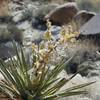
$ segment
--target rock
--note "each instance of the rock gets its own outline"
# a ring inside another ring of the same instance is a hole
[[[0,24],[3,23],[10,23],[8,22],[12,23],[11,22],[13,23],[12,18],[12,16],[2,16],[4,17],[0,16]]]
[[[8,28],[7,26],[9,32],[11,33],[11,38],[18,42],[18,43],[23,44],[22,41],[23,43],[23,31],[18,28],[14,25],[12,24],[8,24]]]
[[[84,40],[80,41],[79,43],[76,43],[72,46],[67,48],[69,49],[65,50],[68,51],[64,54],[68,55],[65,57],[69,58],[73,56],[74,55],[75,55],[70,64],[68,65],[70,66],[66,66],[66,70],[68,73],[68,74],[72,73],[76,73],[79,69],[80,71],[80,65],[84,65],[82,66],[83,70],[84,68],[86,69],[79,73],[82,74],[80,75],[86,76],[90,73],[91,73],[92,70],[97,70],[94,68],[97,68],[98,70],[97,64],[94,62],[98,60],[99,62],[100,58],[100,55],[98,54],[97,53],[98,49],[99,51],[99,46],[95,44],[90,40],[86,40],[82,41]],[[93,68],[95,69],[90,69]]]
[[[86,97],[81,98],[83,97],[79,98],[78,100],[91,100],[93,99]]]
[[[11,23],[7,24],[4,24],[0,25],[0,43],[6,42],[14,40],[21,44],[22,44],[23,38],[23,34],[21,30],[17,28],[14,24],[9,24]]]
[[[44,19],[46,19],[44,20],[50,19],[50,21],[58,25],[62,25],[67,24],[71,21],[72,21],[73,17],[75,16],[78,11],[78,8],[75,2],[71,2],[73,3],[67,3],[58,7],[46,15]]]
[[[54,41],[57,41],[61,36],[61,34],[60,33],[62,28],[60,26],[52,25],[50,30],[53,36],[54,37],[52,37]],[[45,32],[44,31],[44,33],[45,33]]]
[[[68,87],[68,88],[74,86],[81,84],[92,82],[96,82],[88,86],[81,89],[81,90],[85,91],[83,90],[87,91],[87,94],[85,94],[74,96],[57,99],[60,100],[100,100],[100,93],[99,95],[100,91],[100,88],[98,88],[100,85],[100,78],[98,77],[93,77],[89,78],[83,77],[79,74],[77,74],[74,78],[70,79],[72,80],[67,83],[66,82],[66,86],[65,84],[61,89],[61,91]],[[63,77],[65,77],[64,75]]]
[[[91,97],[92,99],[93,100],[100,100],[100,96],[99,91],[100,93],[100,88],[97,87],[100,87],[100,78],[98,77],[92,77],[87,80],[94,82],[92,81],[96,82],[95,83],[87,87],[88,91],[88,97]]]
[[[100,17],[100,13],[97,13],[99,14],[95,14],[97,15],[95,16],[84,25],[79,29],[81,30],[79,30],[82,35],[92,35],[99,34],[100,32],[100,23],[99,19]]]
[[[94,70],[90,71],[90,74],[89,72],[87,76],[88,78],[93,77],[100,76],[99,71],[100,70]]]
[[[24,20],[29,20],[30,21],[32,17],[32,12],[28,10],[24,10],[22,11],[17,11],[16,13],[12,13],[13,19],[14,22],[18,24],[19,23],[26,21]]]
[[[58,35],[60,32],[62,28],[59,26],[54,25],[51,27],[51,31],[53,35]]]
[[[94,76],[99,76],[99,70],[98,67],[95,62],[92,62],[92,61],[86,61],[86,62],[84,62],[78,66],[78,70],[81,70],[79,73],[83,76],[87,76],[87,77],[94,77]],[[82,70],[81,69],[82,69]]]
[[[100,17],[100,13],[97,14],[85,24],[81,27],[79,31],[80,33],[80,38],[84,37],[90,39],[91,38],[95,40],[95,44],[96,42],[99,46],[100,44],[100,20],[99,22]]]
[[[78,27],[80,27],[90,20],[90,19],[96,15],[94,12],[89,12],[85,10],[83,10],[79,11],[74,17],[74,21],[77,23],[75,24],[80,26]]]
[[[52,25],[50,30],[53,36],[52,38],[55,42],[56,41],[60,38],[61,35],[59,34],[61,30],[61,28],[62,27],[58,26],[53,25],[53,27]],[[46,31],[42,31],[41,34],[39,34],[38,38],[34,39],[33,42],[37,44],[39,44],[44,38],[43,39],[44,33],[48,32],[47,31],[46,29]]]
[[[46,30],[47,29],[46,22],[47,21],[43,21],[42,17],[41,19],[37,17],[33,19],[32,22],[32,27],[39,30]]]
[[[57,7],[59,6],[56,4],[47,4],[49,5],[44,5],[42,6],[34,12],[33,11],[34,15],[33,14],[34,17],[32,21],[32,25],[34,29],[35,28],[41,30],[46,30],[47,29],[46,25],[46,21],[44,19],[45,15],[46,15],[51,11]]]
[[[13,47],[13,43],[11,42],[8,42],[4,43],[0,43],[0,58],[4,60],[5,60],[15,55],[15,52]],[[16,43],[16,44],[18,48],[18,43]]]

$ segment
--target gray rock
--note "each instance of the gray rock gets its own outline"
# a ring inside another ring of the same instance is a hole
[[[82,71],[81,74],[81,75],[86,76],[93,70],[97,70],[95,68],[99,69],[98,68],[97,66],[99,66],[94,62],[98,60],[99,62],[100,58],[100,55],[98,54],[97,53],[98,49],[99,51],[99,46],[95,45],[92,41],[91,43],[91,40],[86,40],[88,41],[84,40],[84,42],[82,39],[82,41],[77,44],[77,43],[73,45],[70,49],[70,46],[66,51],[67,56],[65,56],[69,58],[72,57],[74,55],[75,55],[70,64],[68,65],[70,66],[66,66],[66,69],[69,74],[72,73],[76,73],[79,69],[80,71],[80,67],[79,66],[81,65],[83,69],[85,68],[85,70]],[[90,69],[93,68],[95,69]]]
[[[29,22],[32,18],[32,11],[28,10],[23,10],[21,11],[17,11],[16,13],[12,14],[13,18],[13,21],[18,24],[19,23],[26,21],[24,20],[29,20]]]
[[[5,60],[15,55],[15,52],[13,47],[13,43],[12,42],[8,42],[6,43],[1,43],[0,46],[0,58],[4,60]],[[17,47],[19,46],[18,43],[16,43]]]
[[[62,28],[59,26],[55,26],[55,25],[51,27],[51,31],[53,35],[55,35],[59,34]]]
[[[92,62],[92,61],[86,61],[81,64],[78,66],[78,69],[80,71],[79,73],[83,76],[87,76],[87,77],[94,77],[94,76],[99,76],[99,70],[98,67],[95,62]],[[80,70],[81,70],[81,71]]]
[[[51,28],[51,32],[53,36],[53,38],[55,41],[59,39],[61,35],[60,36],[60,32],[62,28],[59,26],[53,25]]]
[[[93,40],[90,42],[94,41],[94,43],[100,46],[100,23],[99,19],[100,17],[100,13],[97,14],[93,17],[85,24],[79,29],[80,34],[79,37],[81,39],[88,39]]]
[[[23,34],[21,30],[17,28],[14,24],[10,23],[6,24],[4,24],[0,25],[0,43],[5,42],[11,41],[14,40],[18,42],[18,43],[22,43],[23,39]]]
[[[79,30],[82,35],[92,35],[99,34],[100,32],[100,13],[99,13],[95,16],[84,25],[79,29],[81,30]]]
[[[17,11],[13,13],[12,12],[13,20],[16,24],[17,23],[22,19],[23,15],[23,11]]]
[[[89,72],[91,73],[88,73],[87,77],[93,77],[100,76],[99,71],[100,70],[93,70],[91,71]]]
[[[13,16],[0,16],[0,23],[9,23],[10,22],[11,23],[12,22],[13,24],[12,17]]]

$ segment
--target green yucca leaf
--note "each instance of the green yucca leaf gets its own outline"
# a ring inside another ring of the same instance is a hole
[[[46,80],[44,82],[44,86],[43,87],[45,87],[45,85],[49,83],[50,80],[55,79],[58,75],[64,68],[65,65],[69,63],[72,59],[74,57],[71,58],[67,61],[65,61],[65,59],[61,61],[63,62],[61,62],[52,70],[51,71],[49,75],[48,75]]]
[[[69,88],[63,91],[68,92],[75,90],[83,88],[96,82],[88,82],[90,83],[86,83],[75,86]]]
[[[66,92],[57,94],[49,95],[50,96],[45,96],[43,100],[53,100],[59,98],[57,99],[70,96],[79,95],[87,92],[85,91],[74,91],[72,92]]]
[[[16,76],[17,72],[18,71],[11,70],[14,68],[10,68],[10,70],[8,66],[7,68],[4,66],[0,66],[1,67],[1,71],[4,71],[2,72],[6,74],[2,74],[6,76],[4,77],[7,77],[9,80],[9,84],[12,85],[17,89],[19,90],[17,91],[21,91],[21,92],[25,90],[25,89],[22,85],[19,79],[18,78],[17,74]],[[4,65],[3,62],[2,63],[1,61],[2,65]]]
[[[60,78],[55,78],[57,79],[54,79],[48,82],[48,84],[44,85],[46,86],[42,88],[42,92],[43,94],[45,90],[51,87],[51,85],[58,81]]]
[[[8,90],[13,93],[14,91],[15,94],[19,94],[19,92],[15,90],[15,88],[11,85],[9,86],[2,82],[0,82],[0,87],[5,88]]]
[[[28,72],[29,67],[25,59],[25,58],[22,48],[21,49],[21,54],[22,60],[22,64],[24,72],[24,77],[26,78],[24,78],[27,85],[29,88],[32,84],[31,81],[29,77]]]
[[[25,84],[24,83],[23,76],[22,78],[20,74],[19,74],[17,69],[16,68],[15,66],[14,68],[14,62],[15,61],[11,60],[11,64],[13,64],[13,66],[11,65],[12,66],[8,66],[10,67],[10,71],[12,74],[14,78],[15,80],[16,78],[16,80],[20,85],[20,86],[24,88]]]
[[[2,86],[0,86],[0,91],[1,89],[3,94],[6,94],[6,96],[8,96],[13,100],[12,97],[13,99],[14,94],[10,93],[12,92],[6,88]]]
[[[6,77],[6,79],[9,79],[9,82],[13,82],[11,83],[16,84],[15,80],[14,80],[12,75],[11,74],[10,72],[9,74],[9,70],[8,72],[6,64],[2,61],[0,59],[0,70],[1,68],[0,72],[3,73],[4,77]]]
[[[59,91],[61,87],[65,85],[67,81],[65,80],[67,79],[63,78],[55,84],[49,89],[47,91],[46,90],[44,94],[46,95],[50,95],[55,93],[55,92]]]

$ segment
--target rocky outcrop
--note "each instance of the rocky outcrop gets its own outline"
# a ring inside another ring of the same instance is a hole
[[[75,2],[71,2],[73,3],[67,3],[58,7],[46,15],[44,19],[46,19],[44,20],[51,19],[49,20],[56,24],[61,25],[67,24],[71,21],[78,11],[78,8]]]

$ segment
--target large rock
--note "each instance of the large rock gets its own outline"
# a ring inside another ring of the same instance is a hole
[[[100,45],[100,13],[97,14],[85,24],[81,27],[79,31],[80,33],[80,37],[83,38],[83,37],[90,38],[94,39],[97,44]]]
[[[79,28],[80,27],[90,20],[92,17],[96,15],[94,12],[89,12],[85,10],[82,10],[80,11],[75,15],[74,20],[75,21],[78,26],[79,24]]]
[[[46,19],[44,20],[50,19],[50,21],[52,21],[54,23],[59,25],[60,23],[60,25],[65,24],[67,24],[71,21],[78,11],[78,8],[75,2],[70,2],[72,3],[67,3],[58,7],[46,15],[44,19]]]
[[[57,7],[58,7],[58,4],[47,4],[49,5],[44,5],[40,7],[40,8],[35,11],[33,17],[34,17],[32,21],[32,25],[34,29],[35,28],[39,30],[46,30],[47,29],[46,25],[46,21],[44,19],[45,15],[46,15],[51,12],[51,11]]]
[[[99,34],[100,32],[100,13],[97,14],[97,15],[93,17],[93,18],[80,28],[80,33],[84,35],[92,35]]]

